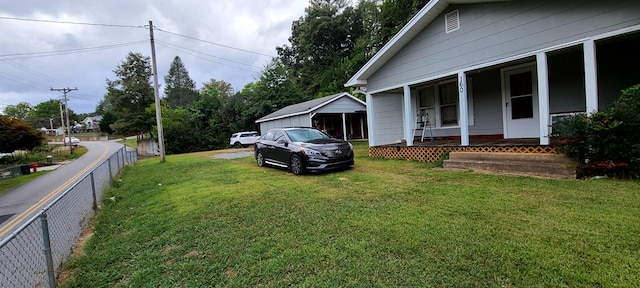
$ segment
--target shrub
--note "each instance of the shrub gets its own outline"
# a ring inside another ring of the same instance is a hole
[[[640,84],[623,90],[621,95],[610,108],[590,115],[581,114],[562,119],[553,124],[553,136],[561,152],[579,161],[578,174],[582,176],[604,175],[624,178],[631,177],[636,178],[640,177]]]

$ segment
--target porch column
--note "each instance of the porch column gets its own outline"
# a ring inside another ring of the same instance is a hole
[[[594,40],[590,39],[583,43],[583,49],[585,77],[586,107],[586,112],[589,114],[594,113],[598,111],[598,96],[597,73],[596,50],[595,44]]]
[[[549,95],[548,72],[547,57],[546,53],[542,52],[536,55],[537,68],[538,88],[539,124],[539,137],[540,145],[549,145]]]
[[[458,74],[459,103],[459,121],[461,141],[461,146],[469,146],[469,124],[468,111],[467,84],[466,75],[464,71],[460,71]]]
[[[365,94],[366,104],[366,108],[367,114],[366,114],[368,125],[368,138],[369,146],[371,147],[376,145],[375,138],[375,124],[373,114],[374,116],[374,104],[371,93],[366,92]]]
[[[343,140],[347,141],[348,140],[347,136],[346,121],[346,114],[344,113],[342,113],[342,120]]]
[[[412,128],[412,117],[413,113],[411,111],[411,99],[410,88],[407,84],[404,87],[404,94],[403,98],[404,106],[403,110],[404,112],[404,137],[406,140],[406,146],[413,146],[413,137],[412,133],[413,129]]]

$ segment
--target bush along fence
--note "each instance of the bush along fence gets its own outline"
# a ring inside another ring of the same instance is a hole
[[[0,287],[4,288],[23,287],[56,287],[56,276],[63,263],[70,255],[74,245],[88,225],[92,216],[101,203],[103,192],[112,185],[112,179],[124,166],[132,164],[137,160],[137,151],[128,151],[123,147],[60,195],[56,197],[53,201],[6,237],[0,240]]]

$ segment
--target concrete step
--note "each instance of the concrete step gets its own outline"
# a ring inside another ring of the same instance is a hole
[[[469,169],[481,172],[489,172],[498,174],[521,175],[549,178],[576,179],[575,169],[576,165],[569,159],[563,155],[555,154],[531,153],[507,153],[473,152],[451,152],[449,159],[444,162],[444,167],[448,169]]]

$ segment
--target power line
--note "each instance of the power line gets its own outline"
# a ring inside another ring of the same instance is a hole
[[[34,58],[41,57],[55,56],[87,52],[117,48],[142,44],[145,44],[149,41],[145,40],[138,41],[118,44],[99,46],[65,50],[54,51],[38,52],[19,53],[9,54],[0,55],[0,57],[23,56],[26,57],[21,57],[5,58],[1,60],[13,60]],[[27,57],[26,55],[32,55]]]
[[[222,60],[223,60],[238,64],[251,67],[253,68],[262,69],[261,67],[254,66],[250,64],[248,64],[233,60],[217,56],[209,54],[195,50],[189,48],[183,47],[173,44],[162,41],[156,39],[155,42],[164,44],[163,46],[167,47],[168,46],[173,46],[168,48],[176,47],[173,49],[177,48],[182,49],[193,52]]]
[[[12,61],[4,59],[0,59],[0,60],[10,64],[17,68],[37,76],[44,80],[55,82],[59,83],[59,84],[63,83],[63,82],[56,79],[40,72],[29,68],[23,65],[18,64]],[[48,85],[43,85],[46,86]]]
[[[156,27],[154,27],[156,31],[158,31],[178,36],[197,41],[214,45],[231,49],[249,53],[268,57],[275,58],[276,56],[266,54],[258,52],[248,50],[234,47],[209,41],[200,39],[193,37],[180,34],[160,29]]]
[[[231,65],[218,61],[197,55],[195,53],[182,51],[181,50],[176,48],[169,45],[166,45],[162,43],[156,43],[160,46],[168,48],[197,58],[207,61],[222,65],[228,66],[228,67],[237,69],[250,72],[257,72],[257,71],[244,68]]]
[[[95,26],[110,27],[125,28],[147,28],[143,25],[127,25],[111,24],[91,23],[83,22],[61,21],[54,20],[34,19],[28,18],[10,17],[0,16],[0,19],[7,20],[27,21],[32,22],[41,22],[48,23],[65,24],[82,25]]]

